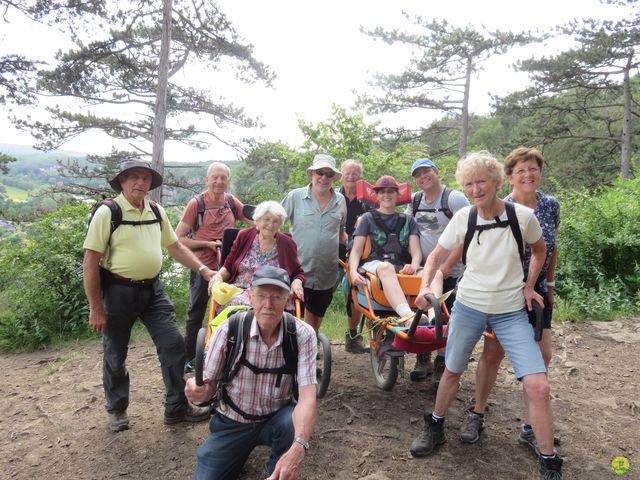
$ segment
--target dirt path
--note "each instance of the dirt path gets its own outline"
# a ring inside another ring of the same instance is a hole
[[[115,435],[106,428],[101,379],[101,349],[98,342],[26,354],[1,354],[0,415],[0,478],[35,479],[190,479],[196,446],[207,436],[206,424],[169,426],[162,425],[162,403],[163,387],[153,345],[143,342],[131,346],[129,361],[132,383],[130,414],[132,429]],[[492,400],[483,437],[477,445],[463,445],[456,436],[472,393],[474,362],[463,378],[462,388],[448,415],[447,428],[448,442],[429,459],[411,459],[407,448],[421,427],[421,414],[433,407],[434,393],[428,383],[413,383],[401,377],[392,392],[379,391],[373,384],[368,355],[345,355],[341,345],[334,345],[333,380],[326,398],[320,404],[318,423],[302,476],[307,479],[481,479],[536,479],[537,465],[532,453],[516,441],[521,409],[520,389],[505,361]],[[563,324],[554,327],[554,356],[551,375],[553,399],[560,453],[565,457],[565,479],[640,478],[640,319],[628,319],[610,323]],[[267,450],[258,450],[251,456],[242,479],[258,478]],[[609,464],[615,456],[626,456],[633,470],[616,477]]]

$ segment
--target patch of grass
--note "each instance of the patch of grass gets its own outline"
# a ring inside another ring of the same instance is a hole
[[[339,287],[334,293],[332,302],[324,317],[320,330],[332,341],[344,341],[344,336],[347,329],[347,320],[344,297],[341,289]]]
[[[592,320],[584,318],[584,316],[580,314],[579,309],[577,308],[569,302],[561,298],[556,295],[555,300],[553,311],[553,322],[572,321],[579,321]]]
[[[58,358],[54,362],[49,362],[47,367],[46,374],[47,376],[51,376],[57,372],[65,365],[82,357],[76,353],[72,353]]]
[[[5,186],[6,190],[5,194],[7,198],[13,201],[18,202],[25,202],[28,200],[29,192],[26,190],[10,186]]]

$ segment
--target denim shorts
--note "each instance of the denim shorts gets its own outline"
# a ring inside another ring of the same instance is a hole
[[[471,308],[457,300],[453,307],[449,324],[445,363],[448,370],[455,373],[462,373],[467,369],[470,356],[476,344],[487,327],[492,329],[512,364],[516,377],[520,379],[525,376],[537,373],[547,373],[539,346],[534,337],[534,332],[529,323],[527,314],[524,309],[513,312],[496,314],[487,314]]]
[[[362,266],[362,267],[365,271],[373,274],[376,275],[378,266],[383,262],[379,260],[373,260],[371,261],[365,262]]]

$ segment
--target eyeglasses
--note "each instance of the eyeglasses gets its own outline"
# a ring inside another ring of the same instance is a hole
[[[514,175],[519,176],[525,175],[527,173],[535,174],[540,172],[540,168],[538,167],[531,167],[527,168],[523,168],[518,170],[514,172]]]
[[[255,294],[254,297],[260,302],[266,303],[268,299],[271,303],[281,303],[285,302],[288,298],[288,296],[286,295],[273,295]]]
[[[315,174],[319,176],[324,176],[328,178],[334,178],[336,174],[333,170],[317,170],[316,169]]]
[[[259,222],[260,223],[276,225],[281,223],[281,221],[279,218],[267,216],[264,216],[260,218],[255,220],[255,222]]]

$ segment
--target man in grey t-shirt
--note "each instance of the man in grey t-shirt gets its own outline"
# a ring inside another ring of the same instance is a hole
[[[411,169],[411,174],[417,186],[420,190],[412,195],[412,202],[408,205],[405,213],[415,219],[420,231],[420,241],[423,259],[427,258],[436,245],[440,236],[451,219],[456,212],[469,204],[468,200],[463,193],[442,185],[440,174],[437,166],[430,158],[421,158],[414,162]],[[446,261],[440,268],[443,274],[443,292],[451,291],[454,287],[463,270],[463,266],[460,260],[454,261],[455,252],[453,251],[451,261]],[[410,373],[413,380],[423,379],[431,369],[430,360],[430,355],[418,355],[415,371]],[[445,302],[450,311],[456,296],[452,295]],[[445,364],[437,358],[436,365]]]
[[[345,231],[347,211],[344,197],[333,189],[333,182],[340,179],[341,173],[336,168],[335,159],[329,155],[319,154],[314,157],[312,165],[307,169],[310,185],[290,191],[281,202],[288,216],[291,226],[290,232],[298,248],[298,256],[305,274],[304,294],[305,298],[305,321],[318,331],[326,311],[332,300],[333,292],[340,278],[338,259],[339,243],[347,244],[347,235]]]

